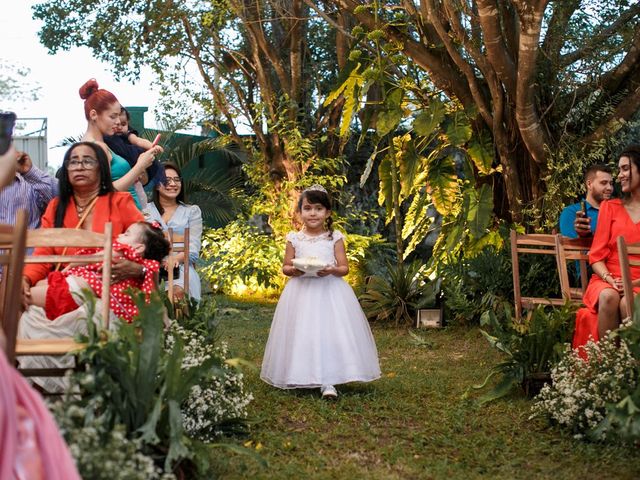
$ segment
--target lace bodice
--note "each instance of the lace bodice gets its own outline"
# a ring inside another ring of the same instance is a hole
[[[338,231],[333,231],[332,238],[329,238],[328,232],[315,236],[308,235],[302,231],[297,232],[292,232],[288,233],[286,238],[293,245],[295,252],[295,258],[315,257],[328,264],[335,264],[336,261],[334,251],[334,246],[337,241],[344,238],[343,234]]]

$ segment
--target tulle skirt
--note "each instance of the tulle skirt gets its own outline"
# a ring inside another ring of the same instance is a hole
[[[366,318],[352,289],[342,278],[328,276],[323,278],[307,277],[298,277],[290,279],[283,292],[276,308],[262,364],[261,377],[265,382],[280,388],[311,388],[357,381],[365,382],[380,378],[380,370],[375,342]]]

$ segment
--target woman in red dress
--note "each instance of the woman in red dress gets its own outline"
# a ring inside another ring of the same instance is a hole
[[[591,335],[596,340],[603,337],[608,330],[614,330],[619,326],[621,319],[627,316],[622,298],[623,292],[617,245],[617,238],[622,235],[627,243],[640,242],[640,146],[630,146],[621,154],[618,164],[619,172],[617,177],[624,195],[622,199],[612,199],[601,203],[597,226],[589,256],[594,273],[591,278],[583,299],[588,311],[578,315],[574,343],[574,348],[584,345]],[[632,279],[640,279],[640,267],[631,266]]]

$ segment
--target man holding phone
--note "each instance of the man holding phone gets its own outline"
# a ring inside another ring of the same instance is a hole
[[[587,169],[584,176],[586,191],[585,199],[580,202],[565,207],[560,215],[559,226],[562,235],[572,238],[592,236],[596,228],[599,209],[601,202],[611,198],[613,191],[613,180],[612,171],[609,166],[602,164],[596,164]]]
[[[21,208],[27,210],[29,214],[28,229],[34,229],[40,225],[40,218],[50,200],[58,194],[57,180],[34,166],[28,153],[11,150],[13,154],[13,163],[15,167],[15,173],[12,182],[0,191],[0,223],[15,224],[17,211]]]

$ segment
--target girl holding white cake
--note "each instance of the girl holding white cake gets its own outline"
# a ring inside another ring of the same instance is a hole
[[[357,381],[366,382],[381,377],[375,342],[366,318],[352,289],[342,278],[349,270],[342,233],[332,230],[331,202],[326,190],[319,184],[302,191],[298,204],[298,213],[304,226],[301,231],[288,233],[282,272],[291,278],[286,285],[276,308],[262,364],[261,377],[265,382],[282,389],[303,388],[320,388],[324,398],[334,398],[338,396],[334,385]]]

